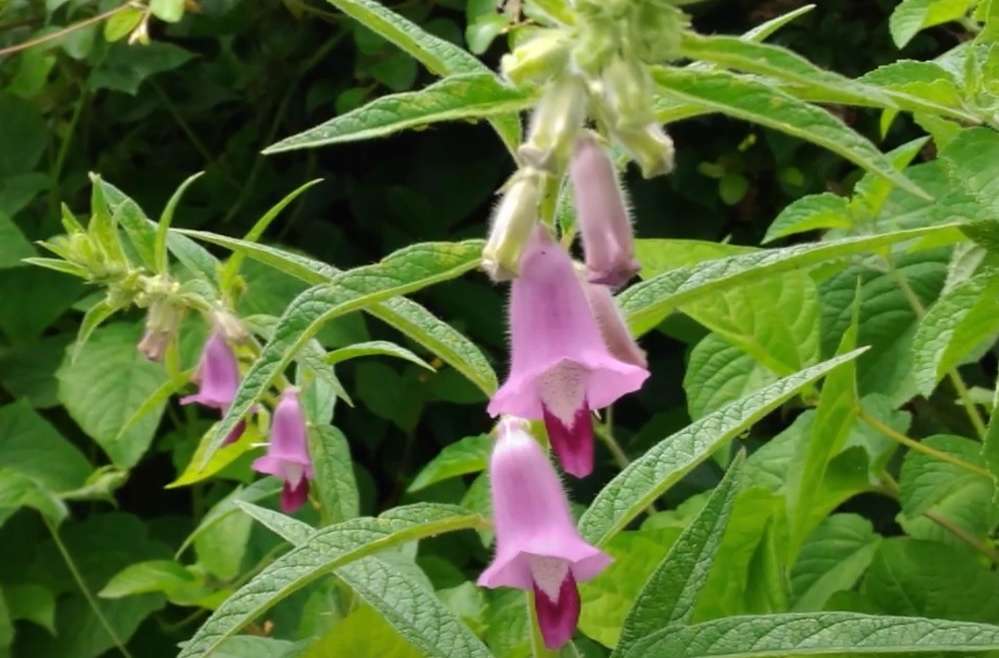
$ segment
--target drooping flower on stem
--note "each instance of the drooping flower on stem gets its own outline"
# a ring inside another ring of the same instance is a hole
[[[611,558],[585,541],[579,534],[570,513],[569,505],[557,474],[539,445],[527,432],[525,420],[507,417],[500,421],[497,440],[489,465],[492,506],[497,546],[494,560],[478,579],[478,585],[492,588],[506,586],[533,592],[539,627],[546,646],[554,651],[572,639],[579,617],[580,601],[577,584],[595,577],[611,562]]]
[[[624,284],[638,272],[640,264],[635,260],[633,230],[628,211],[625,196],[612,161],[607,152],[590,133],[583,133],[576,141],[570,168],[577,219],[582,235],[586,264],[591,282],[605,284],[615,288]]]
[[[482,266],[493,281],[506,281],[516,276],[524,248],[537,222],[539,205],[541,198],[541,173],[529,167],[519,171],[510,182],[502,198],[494,211],[489,238],[482,252]]]
[[[596,283],[584,282],[583,286],[587,298],[605,344],[611,354],[622,361],[644,368],[648,367],[646,355],[636,342],[608,286]]]
[[[537,226],[522,258],[520,276],[512,283],[509,310],[511,341],[511,368],[507,379],[490,401],[488,411],[493,417],[503,414],[544,421],[553,448],[565,471],[577,477],[587,476],[593,469],[593,439],[591,411],[608,406],[625,394],[639,389],[649,373],[645,368],[617,358],[608,350],[568,253],[552,239],[545,227]]]
[[[254,470],[280,478],[284,481],[281,497],[281,509],[288,514],[298,510],[308,499],[309,481],[314,479],[314,469],[308,449],[307,431],[304,413],[299,403],[298,390],[293,387],[287,387],[283,392],[273,414],[267,454],[255,460],[252,465]]]
[[[216,326],[203,347],[195,380],[200,385],[197,393],[181,398],[180,403],[185,405],[193,403],[218,410],[224,415],[231,404],[240,383],[240,375],[238,361],[222,330]],[[226,438],[225,444],[236,442],[245,430],[245,421],[241,420]]]

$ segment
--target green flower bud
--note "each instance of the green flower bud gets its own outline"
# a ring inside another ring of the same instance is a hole
[[[489,238],[482,254],[482,267],[495,282],[513,279],[518,274],[521,254],[538,220],[538,207],[541,200],[542,172],[529,167],[515,173],[493,215],[492,226]]]
[[[588,103],[587,93],[583,82],[575,76],[566,76],[550,85],[539,102],[532,117],[528,141],[519,148],[518,153],[523,164],[539,169],[555,173],[562,170],[571,152],[572,145],[586,118]]]
[[[643,177],[647,179],[670,173],[674,167],[674,159],[675,151],[673,141],[659,124],[652,122],[640,128],[611,129],[611,134],[615,141],[620,144],[639,165],[642,171]]]
[[[502,58],[501,67],[504,75],[513,85],[540,84],[563,72],[567,64],[569,50],[567,36],[564,31],[557,29],[539,29],[524,43]]]
[[[607,110],[609,123],[616,128],[620,129],[643,126],[653,120],[653,111],[652,82],[646,70],[638,62],[626,60],[621,57],[615,57],[604,69],[601,78],[602,97]]]

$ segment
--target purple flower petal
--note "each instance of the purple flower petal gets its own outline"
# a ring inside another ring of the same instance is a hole
[[[583,406],[576,411],[571,423],[567,425],[559,418],[552,414],[544,407],[544,421],[551,445],[565,472],[578,478],[586,477],[592,472],[594,459],[593,435],[591,413],[584,400]]]
[[[283,486],[281,494],[281,505],[282,511],[288,514],[292,514],[302,507],[307,500],[310,486],[308,480],[303,478],[296,487],[286,481]]]
[[[558,650],[571,640],[577,626],[581,607],[579,592],[571,571],[566,574],[559,590],[557,598],[553,599],[535,583],[533,588],[535,607],[538,623],[546,647],[550,650]]]

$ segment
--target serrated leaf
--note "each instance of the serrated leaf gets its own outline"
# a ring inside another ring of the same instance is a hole
[[[904,47],[922,29],[960,18],[966,14],[970,7],[974,4],[974,0],[903,0],[895,8],[889,18],[889,28],[893,41],[898,48]]]
[[[613,655],[625,653],[632,644],[665,624],[689,622],[698,596],[705,584],[724,533],[740,481],[739,476],[745,453],[740,453],[733,462],[722,481],[714,488],[704,507],[677,539],[664,560],[659,564],[636,599],[624,623],[618,645]]]
[[[817,144],[878,175],[919,197],[930,199],[929,195],[893,167],[884,155],[869,141],[828,112],[756,80],[719,71],[695,71],[684,69],[657,67],[651,71],[661,93],[668,98],[695,105],[768,127]]]
[[[975,116],[964,109],[964,104],[956,80],[947,70],[935,63],[910,60],[899,60],[870,71],[860,78],[861,82],[893,92],[893,98],[901,108],[912,111],[921,111],[972,123],[980,122]]]
[[[909,451],[905,456],[899,478],[899,498],[905,515],[914,518],[948,497],[967,487],[984,483],[988,485],[988,478],[951,463],[940,460],[921,452]],[[981,465],[980,446],[976,441],[953,435],[935,435],[921,439],[921,443],[939,452],[956,457],[964,462],[976,465]]]
[[[377,355],[384,356],[391,356],[408,361],[431,371],[435,370],[431,365],[409,350],[389,341],[367,341],[369,342],[356,343],[352,345],[332,351],[326,357],[326,363],[333,365],[354,358]]]
[[[945,374],[957,366],[972,352],[999,332],[999,271],[992,268],[986,268],[960,283],[940,297],[920,320],[913,341],[913,373],[918,383],[918,391],[927,397]]]
[[[641,334],[652,328],[677,307],[718,291],[784,271],[801,268],[859,253],[872,252],[893,244],[921,238],[938,240],[942,244],[964,239],[956,223],[937,226],[806,244],[779,249],[764,250],[705,262],[694,266],[674,269],[630,287],[617,298],[635,333]]]
[[[120,435],[120,430],[134,413],[167,379],[159,365],[148,362],[136,348],[141,334],[141,326],[117,323],[95,330],[92,338],[83,348],[75,362],[65,361],[57,374],[59,381],[59,397],[71,415],[86,433],[98,443],[118,467],[126,469],[136,464],[149,446],[165,405],[161,401],[128,431]]]
[[[829,193],[804,196],[789,204],[778,216],[769,227],[762,241],[763,244],[788,236],[819,229],[838,228],[849,228],[852,224],[849,214],[849,201],[844,197]]]
[[[691,351],[684,375],[683,386],[686,393],[690,417],[695,420],[704,416],[739,398],[774,382],[777,376],[747,353],[713,332],[700,341]]]
[[[320,515],[324,525],[340,522],[356,517],[359,513],[359,495],[352,464],[348,440],[340,430],[331,426],[310,427],[309,436],[309,449],[316,475],[314,484],[320,507]]]
[[[684,32],[680,46],[680,52],[691,59],[707,61],[741,71],[771,77],[796,86],[817,90],[825,96],[849,103],[891,108],[895,106],[889,95],[878,89],[817,66],[798,54],[778,46],[756,42],[737,37],[719,35],[705,36],[690,32]]]
[[[467,378],[487,395],[491,395],[498,385],[495,373],[480,349],[466,337],[415,302],[402,297],[396,297],[389,300],[366,306],[364,311],[382,320],[438,356]],[[231,249],[245,252],[250,258],[280,270],[313,285],[330,282],[342,272],[320,261],[274,248],[211,233],[195,231],[184,231],[186,235]],[[171,236],[185,237],[172,230]]]
[[[472,240],[459,243],[428,243],[412,245],[394,253],[377,263],[341,273],[328,283],[310,288],[297,297],[286,310],[274,332],[274,337],[264,347],[260,356],[247,372],[203,459],[207,461],[240,419],[247,414],[273,380],[293,359],[297,351],[316,334],[325,322],[345,313],[455,277],[478,266],[481,257],[482,241]]]
[[[484,118],[525,109],[534,101],[531,95],[503,84],[492,73],[470,73],[450,76],[422,90],[383,96],[366,105],[269,146],[264,151],[265,155],[293,150],[382,137],[410,128],[415,128],[438,122]]]
[[[856,514],[835,514],[825,519],[808,537],[803,545],[790,574],[794,612],[820,611],[832,595],[837,592],[851,589],[861,577],[873,558],[881,539],[874,531],[870,521]]]
[[[407,491],[414,492],[450,478],[483,471],[486,467],[493,443],[492,438],[486,434],[463,438],[446,446],[429,462],[420,471],[409,486]]]
[[[635,644],[625,655],[629,658],[748,658],[756,656],[795,655],[859,655],[893,653],[932,653],[954,651],[985,651],[999,649],[999,628],[992,625],[929,619],[828,612],[735,617],[716,620],[688,627],[668,627]]]
[[[829,360],[782,379],[767,387],[729,404],[663,440],[627,467],[603,488],[579,521],[580,530],[587,540],[595,544],[604,543],[671,486],[712,453],[722,443],[734,437],[775,408],[837,367],[854,359],[862,353],[862,349]]]
[[[178,658],[191,658],[208,655],[223,641],[277,602],[316,578],[390,546],[446,532],[477,527],[482,523],[481,518],[454,507],[422,504],[396,508],[376,518],[365,517],[344,522],[318,531],[305,543],[281,557],[262,571],[221,605],[182,649]]]

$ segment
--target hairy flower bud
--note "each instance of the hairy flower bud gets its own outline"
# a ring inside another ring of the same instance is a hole
[[[183,309],[176,307],[166,299],[158,299],[149,306],[146,319],[145,332],[137,347],[140,352],[150,361],[158,362],[162,360],[166,350],[176,334],[183,315]]]
[[[490,235],[482,254],[482,267],[494,281],[507,281],[517,276],[522,252],[535,227],[538,217],[538,208],[541,198],[542,173],[531,168],[526,168],[515,174],[494,213]]]
[[[525,165],[554,173],[560,172],[569,156],[574,139],[582,127],[586,118],[588,102],[586,88],[582,81],[575,76],[567,75],[550,85],[539,102],[532,116],[528,139],[518,150],[519,158]]]
[[[640,128],[611,129],[611,135],[629,154],[640,166],[644,178],[648,179],[669,173],[674,169],[675,148],[672,140],[659,123],[651,122]]]
[[[501,67],[504,77],[517,87],[527,84],[541,84],[565,70],[569,52],[568,41],[565,31],[558,29],[539,29],[534,32],[531,37],[502,58]]]

